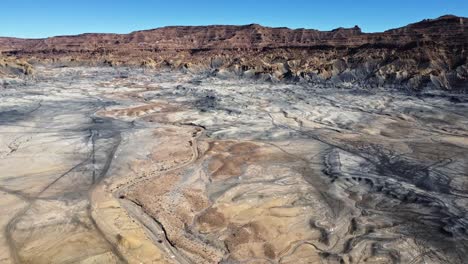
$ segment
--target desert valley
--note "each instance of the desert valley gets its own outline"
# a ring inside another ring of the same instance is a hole
[[[168,27],[125,34],[88,34],[40,39],[0,38],[0,253],[0,263],[423,263],[465,263],[468,250],[468,18],[444,16],[380,33],[363,33],[358,26],[327,31],[264,27],[256,24],[240,26]]]

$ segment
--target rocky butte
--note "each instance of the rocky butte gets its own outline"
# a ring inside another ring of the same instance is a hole
[[[363,33],[358,26],[351,28],[340,28],[330,31],[321,31],[309,29],[272,28],[254,24],[239,26],[173,26],[134,32],[127,34],[84,34],[73,36],[60,36],[43,39],[0,38],[0,50],[4,56],[14,56],[35,63],[53,63],[65,65],[129,65],[162,68],[180,69],[195,72],[207,71],[217,76],[234,75],[251,77],[268,80],[304,81],[322,86],[345,87],[396,87],[417,90],[428,87],[456,91],[466,91],[468,76],[467,52],[468,44],[468,18],[447,15],[434,19],[428,19],[400,28],[390,30],[380,33]]]

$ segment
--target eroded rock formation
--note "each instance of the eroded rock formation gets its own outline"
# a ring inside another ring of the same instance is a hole
[[[381,89],[319,89],[311,85],[256,82],[249,80],[224,79],[198,74],[143,69],[100,67],[37,67],[34,77],[21,80],[1,79],[0,104],[0,263],[342,263],[464,263],[468,248],[468,163],[468,132],[467,95],[436,91],[424,91],[417,96]]]
[[[87,34],[36,39],[0,38],[0,52],[25,58],[32,62],[51,62],[66,65],[95,64],[145,66],[155,68],[166,67],[191,71],[207,71],[220,76],[232,75],[252,77],[276,81],[281,80],[304,81],[322,86],[365,87],[388,86],[417,90],[426,87],[465,91],[468,80],[467,50],[468,46],[468,18],[453,16],[444,16],[439,18],[426,20],[400,28],[378,33],[363,33],[359,27],[349,28],[340,28],[330,31],[322,31],[306,29],[270,28],[254,24],[242,26],[175,26],[135,32],[128,34]]]
[[[31,75],[33,72],[33,67],[29,63],[24,60],[19,60],[13,57],[3,57],[0,53],[0,77],[6,77],[10,76],[14,77],[24,75]]]

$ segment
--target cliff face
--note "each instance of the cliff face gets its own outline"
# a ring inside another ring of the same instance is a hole
[[[419,89],[427,86],[438,88],[456,90],[467,90],[468,76],[467,51],[468,45],[468,18],[444,16],[436,19],[426,20],[400,28],[378,33],[363,33],[358,26],[347,29],[341,28],[330,31],[322,31],[306,29],[270,28],[254,24],[242,26],[175,26],[135,32],[128,34],[85,34],[73,36],[63,36],[41,39],[0,38],[0,50],[5,54],[25,58],[33,62],[48,62],[122,65],[131,65],[178,68],[194,71],[208,71],[220,75],[241,75],[273,80],[282,80],[307,81],[320,85],[373,87],[378,86],[395,86]]]

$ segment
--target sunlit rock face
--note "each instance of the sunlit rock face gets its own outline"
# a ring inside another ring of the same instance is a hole
[[[401,90],[323,87],[307,84],[282,84],[230,77],[221,78],[210,75],[142,69],[99,67],[36,67],[35,76],[26,79],[4,78],[0,81],[0,226],[0,263],[369,263],[464,263],[467,252],[468,166],[468,96],[445,92],[406,93]]]
[[[0,77],[6,78],[7,77],[13,77],[29,75],[33,74],[33,69],[32,65],[31,65],[24,60],[20,60],[15,58],[2,56],[1,52],[0,55]]]
[[[73,66],[87,65],[140,66],[155,69],[174,69],[196,73],[208,73],[221,77],[237,76],[274,82],[300,82],[323,87],[364,88],[383,87],[416,91],[426,88],[463,92],[467,92],[468,82],[468,18],[448,15],[433,19],[427,19],[398,28],[376,33],[365,33],[357,26],[350,28],[339,28],[329,31],[322,31],[311,29],[272,28],[254,24],[240,26],[224,25],[202,26],[173,26],[132,32],[128,34],[84,34],[72,36],[61,36],[39,39],[0,38],[0,53],[6,56],[22,58],[34,64],[49,64]],[[2,70],[0,59],[0,75]]]

